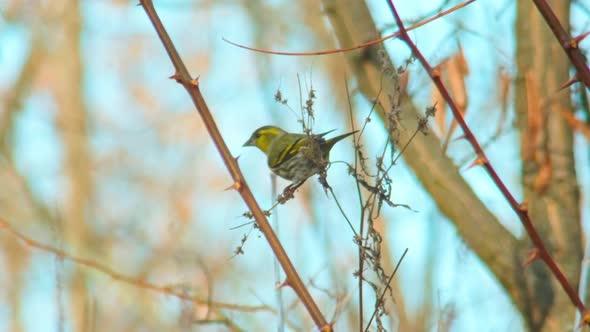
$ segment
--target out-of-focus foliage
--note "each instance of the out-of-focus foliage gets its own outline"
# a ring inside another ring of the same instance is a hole
[[[201,121],[182,87],[167,78],[174,70],[144,11],[131,2],[114,0],[4,1],[0,6],[0,219],[30,238],[111,269],[138,282],[124,283],[111,275],[33,247],[0,229],[0,277],[6,289],[0,296],[0,330],[15,331],[230,330],[273,331],[278,324],[273,258],[265,239],[247,223],[245,206],[236,192],[223,190],[232,183]],[[196,76],[226,142],[237,158],[259,203],[267,209],[273,204],[270,175],[261,152],[241,148],[253,129],[270,123],[292,131],[300,131],[299,110],[310,89],[316,91],[314,132],[351,130],[350,112],[358,129],[370,117],[362,143],[369,165],[375,167],[389,137],[384,125],[371,110],[371,101],[361,95],[343,56],[283,57],[247,52],[222,41],[222,37],[244,44],[275,50],[313,51],[338,47],[330,25],[318,1],[155,1],[156,8],[191,73]],[[382,263],[390,274],[405,248],[409,249],[387,297],[389,316],[383,318],[387,330],[515,331],[525,328],[519,314],[492,274],[463,243],[455,228],[441,213],[402,159],[391,170],[391,201],[411,208],[383,206],[375,227],[382,230]],[[439,63],[454,96],[462,101],[466,117],[506,183],[522,199],[518,137],[509,84],[516,71],[513,36],[514,5],[509,2],[479,2],[412,32],[419,47],[434,64]],[[295,198],[273,212],[283,244],[328,320],[334,319],[337,331],[358,328],[358,253],[349,227],[334,201],[313,178],[296,193]],[[465,142],[452,140],[460,135],[421,68],[411,62],[407,68],[408,90],[414,103],[424,109],[436,101],[440,109],[431,125],[443,140],[448,137],[448,153],[463,170],[473,157]],[[517,237],[523,235],[516,217],[481,169],[465,170],[462,175],[503,225]],[[361,216],[355,181],[344,163],[333,163],[327,177],[347,215],[354,221]],[[306,312],[289,288],[283,290],[287,330],[309,331],[314,327]],[[399,2],[399,11],[408,22],[421,20],[452,5],[423,1]],[[584,217],[588,215],[588,143],[576,135],[577,162]],[[384,34],[392,32],[392,18],[384,1],[370,1],[373,17]],[[142,287],[142,280],[207,300],[199,305]],[[352,141],[334,146],[330,160],[354,163],[355,153]],[[406,46],[393,39],[384,44],[398,65],[410,58]],[[571,14],[575,31],[589,28],[582,3]],[[364,321],[373,313],[374,293],[365,291]],[[274,102],[277,89],[289,106]],[[233,256],[238,245],[245,253]],[[279,190],[289,184],[279,179]]]

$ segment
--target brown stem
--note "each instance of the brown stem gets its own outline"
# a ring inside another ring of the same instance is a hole
[[[543,241],[529,218],[526,206],[519,204],[495,171],[477,140],[465,121],[461,113],[441,79],[440,72],[433,69],[414,43],[411,39],[394,5],[392,0],[387,1],[394,16],[400,32],[400,38],[412,49],[412,54],[416,57],[427,72],[452,111],[454,117],[462,129],[466,138],[472,146],[478,156],[476,163],[482,165],[494,183],[499,189],[519,218],[528,235],[537,249],[539,257],[549,268],[571,300],[583,316],[586,314],[586,309],[575,290],[568,281],[559,267],[547,249]]]
[[[286,275],[285,284],[291,286],[308,311],[317,327],[323,331],[332,331],[332,327],[327,322],[299,276],[281,244],[271,227],[262,210],[254,198],[241,172],[236,160],[231,154],[221,135],[200,91],[198,79],[192,79],[187,70],[156,12],[151,0],[140,0],[140,4],[144,9],[164,46],[176,71],[172,77],[186,89],[191,98],[227,168],[234,182],[233,189],[237,190],[253,215],[261,232],[263,233],[282,267]]]
[[[556,37],[573,65],[576,69],[578,79],[588,88],[590,88],[590,69],[586,63],[584,56],[578,46],[578,42],[570,36],[566,29],[564,28],[546,0],[532,0]]]

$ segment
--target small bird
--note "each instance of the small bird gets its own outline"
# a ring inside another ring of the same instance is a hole
[[[329,164],[329,152],[336,143],[356,132],[351,132],[328,139],[322,138],[334,130],[323,133],[307,135],[305,134],[289,133],[278,127],[274,126],[264,126],[255,130],[244,146],[254,146],[258,148],[267,155],[268,166],[274,173],[283,178],[292,181],[295,188],[299,186],[307,179],[312,176],[321,172]]]

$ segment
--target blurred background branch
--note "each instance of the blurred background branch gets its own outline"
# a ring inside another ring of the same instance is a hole
[[[279,206],[281,241],[317,304],[339,330],[357,330],[373,313],[378,299],[371,287],[384,287],[370,263],[358,263],[369,251],[359,250],[358,242],[369,245],[367,233],[354,240],[342,212],[357,226],[371,222],[373,240],[380,240],[374,261],[389,277],[404,248],[410,248],[384,299],[385,314],[369,330],[434,331],[559,331],[575,329],[574,308],[542,264],[524,266],[532,246],[507,203],[479,167],[468,167],[476,157],[471,151],[429,79],[403,43],[394,39],[365,49],[318,57],[282,57],[254,53],[226,44],[222,38],[265,49],[293,52],[355,46],[396,32],[386,1],[209,1],[178,0],[155,3],[190,72],[200,74],[200,86],[216,116],[217,126],[263,209],[272,206],[266,159],[256,151],[241,151],[241,146],[255,128],[272,123],[292,132],[299,131],[299,103],[314,89],[315,132],[366,128],[357,145],[340,143],[332,152],[328,178],[343,212],[313,178],[308,181],[287,204]],[[78,330],[82,331],[159,330],[267,330],[277,322],[272,254],[256,229],[241,248],[245,254],[230,258],[247,230],[233,227],[248,222],[242,215],[248,209],[239,196],[223,190],[230,185],[225,168],[185,93],[173,81],[163,80],[174,71],[144,14],[135,4],[117,0],[39,2],[9,0],[0,3],[0,217],[26,237],[75,259],[82,257],[119,275],[206,301],[201,304],[122,283],[110,276],[69,260],[30,249],[5,231],[0,234],[0,275],[8,290],[0,299],[5,312],[0,322],[8,331]],[[579,82],[560,90],[576,71],[532,1],[476,2],[410,32],[410,36],[441,76],[492,164],[518,201],[527,202],[533,221],[572,285],[579,285],[590,203],[589,142],[583,134],[589,127],[588,92]],[[590,24],[583,1],[547,1],[570,36],[583,36]],[[461,2],[395,1],[405,24],[419,22]],[[283,292],[287,330],[308,331],[315,326],[293,292]],[[382,196],[399,208],[385,205],[373,216],[362,213],[378,182],[372,176],[387,171],[389,193]],[[364,179],[348,172],[356,156],[365,163]],[[252,312],[213,307],[218,303],[269,309]],[[427,129],[419,124],[434,104],[437,111]],[[396,162],[392,162],[418,128],[422,128]],[[586,38],[578,44],[578,53],[588,54]],[[290,107],[273,101],[278,90]],[[279,179],[278,189],[289,184]]]

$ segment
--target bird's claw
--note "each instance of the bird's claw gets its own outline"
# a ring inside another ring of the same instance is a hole
[[[277,202],[281,204],[285,204],[290,199],[294,198],[294,194],[297,189],[305,182],[305,181],[306,180],[295,183],[293,183],[289,185],[284,189],[282,194],[280,194],[277,198]]]

